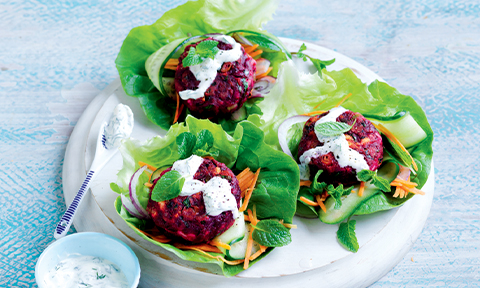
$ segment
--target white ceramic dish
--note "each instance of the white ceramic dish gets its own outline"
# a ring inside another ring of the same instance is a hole
[[[421,232],[429,212],[433,196],[434,182],[433,168],[426,185],[421,189],[428,194],[415,197],[400,208],[367,216],[357,217],[357,235],[361,249],[354,254],[343,249],[336,240],[337,225],[324,225],[317,219],[305,219],[296,217],[293,223],[298,225],[298,229],[292,230],[293,243],[288,246],[276,249],[265,258],[249,269],[234,277],[228,279],[222,276],[219,268],[214,265],[184,261],[155,245],[144,240],[129,228],[115,211],[113,203],[118,195],[110,190],[109,183],[115,181],[117,172],[123,164],[120,155],[116,155],[98,176],[91,186],[93,196],[87,196],[74,222],[76,229],[80,231],[99,231],[118,237],[130,245],[140,258],[143,274],[140,282],[142,287],[157,287],[160,283],[172,287],[201,287],[205,285],[212,287],[256,285],[282,287],[291,287],[292,283],[300,287],[311,285],[326,287],[360,287],[369,285],[385,274],[396,265],[409,250]],[[144,140],[157,135],[164,135],[164,131],[148,121],[135,98],[126,96],[118,79],[96,97],[85,111],[72,134],[66,153],[63,174],[63,180],[66,203],[70,203],[93,158],[98,128],[102,119],[120,102],[131,106],[135,116],[135,127],[131,137]],[[311,44],[307,44],[309,55],[323,59],[336,58],[336,62],[328,69],[335,70],[349,67],[366,83],[382,79],[365,67],[349,58],[328,49]],[[303,42],[290,39],[281,39],[290,51],[297,51]]]
[[[69,235],[54,242],[45,249],[37,261],[35,268],[35,276],[37,284],[41,288],[48,288],[43,280],[45,276],[50,271],[61,261],[65,259],[70,255],[75,254],[79,254],[83,256],[89,256],[100,257],[110,261],[118,266],[125,275],[131,288],[137,287],[140,277],[140,267],[138,259],[132,250],[126,244],[115,238],[106,234],[90,232],[82,232]]]

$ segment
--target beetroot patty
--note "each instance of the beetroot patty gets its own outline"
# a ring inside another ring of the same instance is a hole
[[[163,229],[170,236],[183,239],[191,243],[204,243],[209,241],[226,230],[233,225],[234,219],[231,211],[226,211],[216,216],[212,216],[206,215],[205,205],[203,198],[203,192],[199,192],[190,196],[179,196],[173,199],[160,202],[156,202],[150,199],[148,204],[147,209],[156,226]],[[221,177],[227,180],[232,188],[231,191],[237,202],[237,209],[240,205],[240,195],[241,193],[238,181],[232,171],[224,164],[212,159],[205,159],[195,174],[194,179],[199,180],[205,183],[215,176]],[[170,168],[162,172],[159,179],[167,172],[171,170]]]
[[[211,85],[206,91],[203,98],[185,100],[184,103],[194,116],[201,118],[214,118],[229,115],[241,108],[253,88],[256,70],[256,62],[241,46],[242,53],[241,57],[235,62],[225,62],[217,73],[216,77]],[[214,40],[219,42],[217,47],[221,50],[228,50],[232,49],[232,45],[224,43],[212,38],[209,38],[187,46],[179,58],[179,63],[175,75],[175,90],[178,92],[186,90],[196,90],[200,82],[195,77],[188,67],[183,67],[182,61],[188,53],[190,47],[196,47],[200,42],[208,40]]]
[[[355,150],[364,156],[370,170],[374,171],[378,169],[383,159],[383,145],[381,136],[371,122],[359,113],[355,113],[348,110],[335,119],[338,122],[343,122],[351,125],[356,121],[353,127],[345,135],[351,149]],[[324,170],[318,180],[333,185],[343,184],[347,187],[357,183],[356,172],[351,166],[340,167],[332,152],[313,158],[309,164],[311,178],[313,178],[319,170]],[[311,117],[305,124],[301,141],[300,140],[298,152],[299,157],[307,150],[324,145],[318,139],[314,131],[315,124],[318,120],[330,112],[325,113]]]

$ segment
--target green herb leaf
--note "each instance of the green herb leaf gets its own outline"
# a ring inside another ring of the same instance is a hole
[[[348,250],[352,252],[357,252],[359,248],[359,245],[356,236],[355,232],[356,220],[348,220],[347,222],[343,223],[340,224],[337,233],[337,238],[340,244],[346,248]]]
[[[302,52],[306,50],[307,48],[305,44],[306,43],[302,43],[302,44],[298,52],[297,53],[297,57],[299,58],[303,58],[303,61],[307,61],[307,58],[308,56],[302,53]]]
[[[209,130],[203,129],[197,134],[195,148],[194,146],[194,150],[200,149],[207,150],[211,149],[213,147],[214,139],[213,135]]]
[[[182,65],[185,67],[194,66],[192,65],[197,65],[203,62],[204,59],[197,54],[196,51],[195,47],[190,47],[186,57],[182,60]]]
[[[178,153],[180,156],[179,160],[184,159],[185,159],[191,156],[194,150],[195,145],[196,147],[197,138],[195,135],[189,132],[184,132],[182,133],[176,137],[176,143],[178,147]]]
[[[261,245],[269,247],[281,247],[287,245],[291,242],[291,236],[289,230],[284,226],[277,221],[273,220],[262,220],[255,226],[252,235],[253,240],[254,240]]]
[[[352,128],[356,121],[355,119],[355,122],[351,125],[346,124],[348,123],[340,122],[328,122],[320,123],[315,125],[315,130],[316,132],[325,136],[337,136],[342,134],[348,131]]]
[[[248,90],[248,86],[249,88],[248,83],[245,79],[246,78],[242,78],[241,80],[244,87],[243,87],[245,92],[249,91]]]
[[[319,170],[316,174],[312,183],[312,188],[317,191],[323,193],[327,185],[325,182],[318,182],[318,178],[321,174],[323,171],[324,170]]]
[[[163,175],[154,187],[152,192],[151,199],[157,202],[173,199],[179,195],[183,187],[185,180],[178,171],[172,170]]]
[[[360,181],[369,182],[370,182],[378,188],[385,192],[389,192],[391,191],[390,182],[387,180],[383,178],[378,176],[376,171],[373,171],[366,169],[363,170],[357,173],[357,176]]]
[[[322,71],[321,70],[326,68],[326,66],[333,64],[335,61],[335,59],[333,59],[325,61],[314,58],[308,56],[318,71]]]
[[[113,183],[110,183],[110,186],[111,190],[119,194],[123,193],[122,192],[122,189],[115,183],[111,182]]]
[[[96,279],[98,280],[102,279],[106,277],[106,275],[104,274],[99,275],[97,271],[96,274]]]
[[[208,58],[214,59],[215,55],[220,51],[218,47],[218,41],[211,40],[207,40],[199,43],[196,47],[196,51],[199,56],[205,59]]]
[[[327,187],[328,194],[334,198],[336,202],[334,208],[334,209],[338,209],[340,208],[342,204],[341,197],[344,196],[348,195],[350,194],[352,189],[353,189],[353,186],[350,187],[346,189],[343,188],[343,184],[338,185],[336,188],[331,184]]]

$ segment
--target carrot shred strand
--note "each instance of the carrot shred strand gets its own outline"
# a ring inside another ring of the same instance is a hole
[[[298,199],[301,201],[310,206],[317,206],[320,205],[316,202],[312,201],[308,199],[303,196],[302,196]]]
[[[244,212],[246,209],[248,205],[248,203],[253,193],[254,188],[260,172],[260,168],[259,167],[255,173],[255,176],[251,183],[250,187],[246,190],[244,201],[242,205],[239,210],[239,212]]]
[[[358,196],[361,197],[363,196],[363,194],[365,186],[365,182],[362,181],[360,184],[360,187],[358,192]]]
[[[350,93],[346,95],[335,107],[339,107],[341,105],[351,96],[352,96],[352,93]]]
[[[317,111],[314,111],[302,114],[301,115],[305,116],[309,116],[319,114],[325,113],[327,111],[321,110]]]
[[[253,51],[255,52],[247,53],[253,58],[263,53],[263,50],[257,49],[259,50]]]

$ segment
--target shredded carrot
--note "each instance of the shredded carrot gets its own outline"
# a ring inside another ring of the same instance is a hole
[[[247,190],[245,194],[245,196],[243,204],[240,208],[239,211],[241,212],[245,211],[248,205],[248,203],[253,193],[254,188],[260,172],[260,168],[259,167],[255,173],[255,176],[251,183],[251,185]]]
[[[150,188],[154,185],[151,183],[150,183],[146,182],[144,185],[149,188]]]
[[[167,61],[166,66],[168,65],[169,66],[177,66],[179,63],[179,59],[178,59],[171,58]]]
[[[256,44],[252,46],[247,46],[247,48],[244,48],[245,52],[249,54],[254,51],[254,50],[258,48],[258,46],[260,45]]]
[[[231,246],[227,244],[220,241],[215,241],[213,240],[208,243],[214,246],[223,248],[227,250],[230,250],[231,248]]]
[[[398,182],[400,184],[404,184],[405,186],[409,186],[414,187],[418,186],[418,184],[414,182],[407,181],[399,178],[397,178],[391,183],[396,182]]]
[[[253,243],[252,232],[253,234],[253,229],[250,230],[247,242],[247,247],[245,257],[244,267],[243,265],[244,270],[248,268],[249,264],[249,258],[251,254],[252,250]]]
[[[361,197],[363,196],[363,194],[365,186],[365,182],[362,181],[360,184],[360,187],[358,192],[358,196]]]
[[[164,235],[153,235],[147,232],[141,230],[135,227],[134,227],[135,229],[148,237],[149,237],[153,240],[162,243],[166,243],[171,242],[171,239]],[[156,232],[158,233],[159,231],[157,230]]]
[[[401,193],[403,195],[404,194],[404,190],[402,188],[398,187],[397,187],[395,191],[395,194],[392,196],[396,198],[396,197],[400,196]]]
[[[319,106],[325,102],[326,102],[327,99],[325,99],[322,101],[313,108],[314,109],[318,108]]]
[[[305,116],[309,116],[319,114],[325,113],[327,111],[321,110],[317,111],[314,111],[302,114],[301,115]]]
[[[309,187],[311,186],[312,182],[308,180],[300,180],[300,186],[304,186]]]
[[[255,220],[256,224],[253,225],[256,225],[259,221],[257,217],[256,209],[256,205],[254,203],[253,208],[253,214],[254,222]]]
[[[338,107],[342,104],[351,96],[352,96],[352,93],[350,93],[346,95],[335,107]]]
[[[250,171],[250,168],[248,167],[246,168],[241,172],[237,175],[237,179],[242,177]]]
[[[249,257],[249,261],[252,261],[259,257],[263,252],[261,251],[263,250],[258,250],[258,251]]]
[[[388,138],[397,144],[402,150],[408,154],[412,161],[413,169],[414,167],[415,171],[418,171],[418,167],[414,159],[403,145],[388,129],[381,124],[373,124],[374,126]]]
[[[171,70],[177,70],[177,67],[179,66],[164,66],[164,69]]]
[[[326,208],[320,195],[315,195],[316,200],[318,204],[324,213],[326,213]]]
[[[214,160],[214,157],[210,156],[203,156],[204,159],[207,159]]]
[[[207,244],[206,244],[186,245],[181,243],[173,243],[173,247],[174,246],[179,249],[184,250],[192,250],[199,249],[206,252],[221,253],[223,253],[217,247]]]
[[[147,166],[147,168],[153,172],[153,171],[157,170],[157,168],[146,163],[141,161],[138,161],[138,163],[141,167],[143,166]]]
[[[249,216],[244,214],[244,220],[250,222],[251,222],[250,217]]]
[[[351,190],[351,193],[356,193],[356,190]]]
[[[268,247],[266,246],[260,245],[260,250],[263,252],[265,252]]]
[[[313,206],[317,206],[320,205],[316,202],[312,201],[308,199],[303,196],[302,196],[298,199],[308,205]]]
[[[259,50],[261,49],[254,51],[255,52],[247,53],[253,58],[263,53],[263,50]]]
[[[248,209],[247,212],[248,215],[251,223],[254,227],[255,226],[258,224],[258,220],[252,212],[251,209]]]
[[[180,105],[180,98],[178,92],[176,92],[176,102],[177,102],[176,106],[176,110],[173,122],[174,125],[177,122],[182,110],[183,110],[183,102],[181,106]]]
[[[256,75],[256,79],[260,79],[266,76],[268,76],[268,75],[271,71],[273,68],[274,67],[269,67],[266,72],[265,72],[261,74]]]

